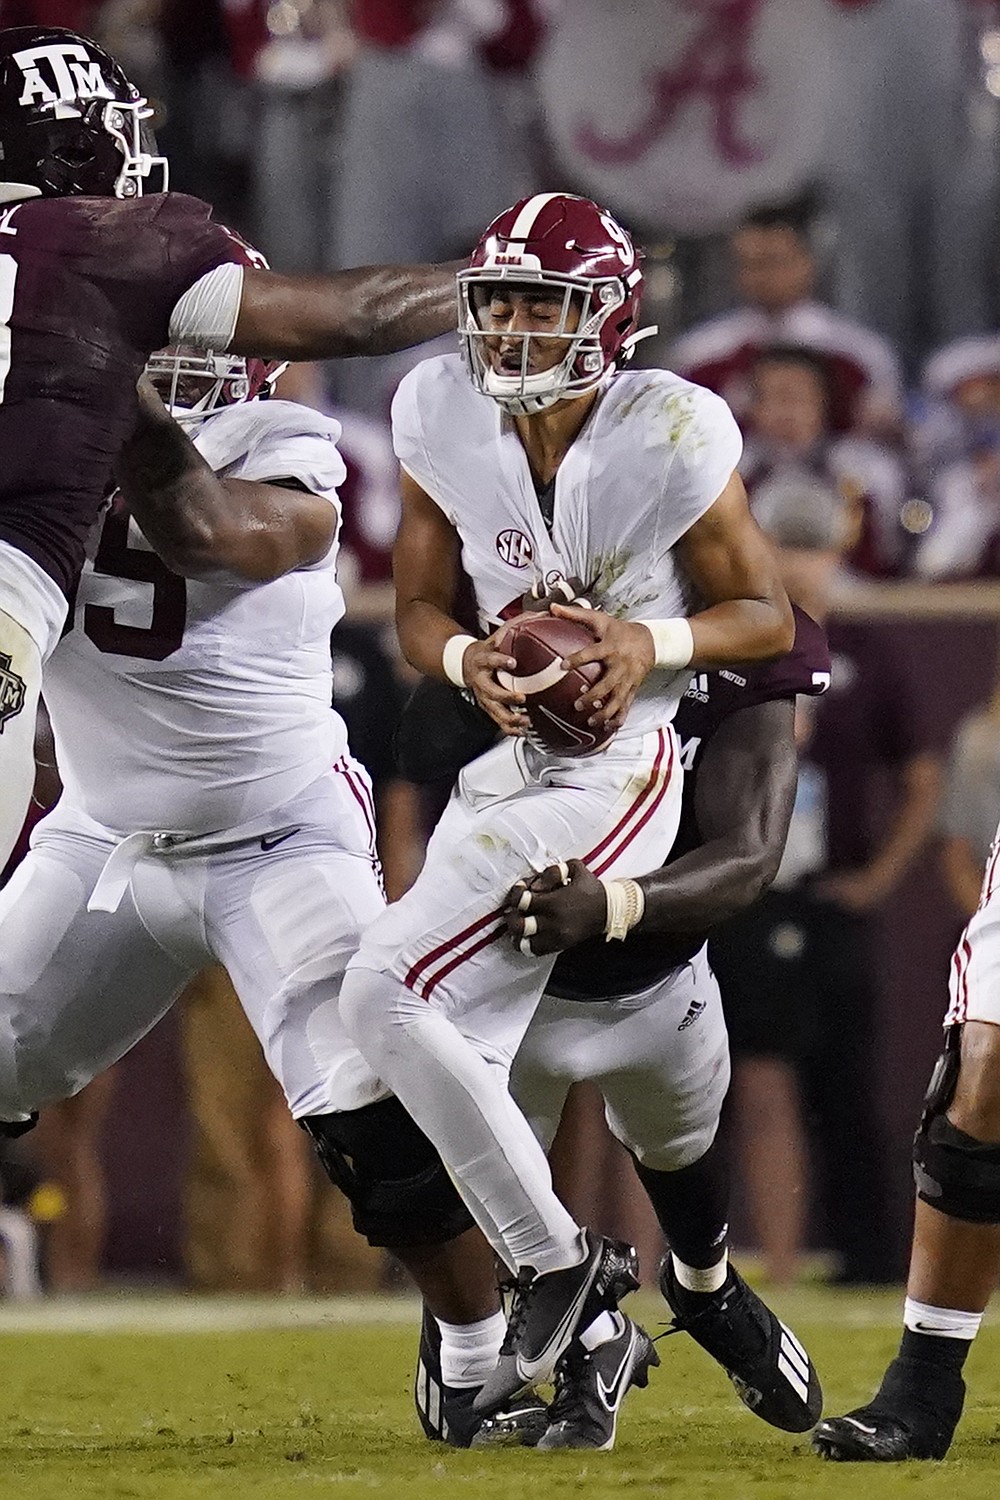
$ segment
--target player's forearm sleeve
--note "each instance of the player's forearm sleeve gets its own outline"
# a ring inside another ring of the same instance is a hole
[[[234,263],[225,263],[206,273],[183,294],[174,307],[169,326],[170,345],[192,345],[199,348],[222,352],[228,351],[234,336],[242,298],[244,267]]]

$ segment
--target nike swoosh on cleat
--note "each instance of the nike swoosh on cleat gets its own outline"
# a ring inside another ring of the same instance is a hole
[[[602,1402],[609,1413],[614,1413],[621,1402],[624,1393],[623,1388],[626,1378],[631,1372],[633,1360],[635,1339],[631,1339],[617,1371],[609,1384],[605,1383],[599,1372],[597,1376],[597,1389]]]
[[[282,843],[301,832],[301,828],[297,827],[277,834],[264,836],[260,841],[260,847],[263,852],[269,852],[276,848]]]
[[[850,1424],[865,1434],[873,1436],[877,1435],[877,1427],[869,1426],[850,1416],[844,1416],[841,1420],[846,1423]]]

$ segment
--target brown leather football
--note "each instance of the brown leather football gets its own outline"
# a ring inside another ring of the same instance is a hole
[[[527,738],[544,750],[564,755],[585,755],[604,747],[613,737],[605,729],[587,724],[592,708],[579,713],[574,706],[578,697],[598,680],[604,670],[596,661],[566,672],[561,661],[594,642],[591,632],[575,621],[544,613],[530,612],[509,621],[495,648],[518,661],[514,673],[497,672],[501,685],[523,692],[530,727]]]

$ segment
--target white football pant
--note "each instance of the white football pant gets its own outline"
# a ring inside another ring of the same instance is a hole
[[[35,722],[41,687],[42,661],[38,646],[22,625],[0,608],[0,872],[6,864],[25,823],[35,778],[34,745]]]
[[[659,1171],[675,1171],[695,1163],[709,1149],[715,1136],[730,1077],[728,1042],[719,988],[703,947],[690,961],[648,990],[616,1001],[585,1003],[543,996],[517,1054],[511,1076],[511,1092],[546,1151],[552,1144],[570,1087],[577,1082],[592,1081],[604,1096],[606,1120],[613,1135],[646,1166]]]
[[[213,959],[224,965],[295,1117],[363,1106],[387,1094],[342,1031],[338,1009],[340,979],[362,931],[385,907],[376,857],[370,783],[362,767],[346,757],[307,790],[254,826],[158,849],[153,832],[127,851],[88,817],[60,805],[35,829],[30,853],[0,895],[0,1118],[12,1120],[80,1090],[152,1028],[194,973]],[[105,877],[116,911],[88,910],[88,902],[115,847],[118,871],[126,854],[126,884],[120,894]]]
[[[679,818],[682,776],[674,733],[669,727],[644,735],[620,736],[601,754],[590,758],[542,756],[523,741],[506,741],[467,766],[428,847],[424,868],[413,887],[369,927],[345,977],[341,1005],[345,1027],[369,1062],[436,1146],[478,1223],[509,1264],[545,1271],[571,1264],[579,1255],[578,1228],[554,1195],[546,1156],[506,1087],[509,1069],[546,984],[554,959],[523,954],[506,933],[501,911],[508,891],[527,871],[579,856],[598,874],[640,875],[663,864],[672,846]]]
[[[945,1020],[946,1026],[971,1020],[1000,1025],[1000,830],[998,828],[985,869],[978,909],[966,926],[952,959],[949,990],[949,1006]]]

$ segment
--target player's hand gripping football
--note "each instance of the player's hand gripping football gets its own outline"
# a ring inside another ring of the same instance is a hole
[[[588,718],[589,725],[617,730],[623,724],[638,689],[656,662],[652,633],[642,624],[620,619],[601,611],[553,603],[551,613],[580,623],[594,635],[594,644],[575,653],[565,662],[570,669],[588,662],[600,662],[603,669],[601,677],[577,702],[577,711],[592,710]]]
[[[485,640],[475,642],[466,649],[462,661],[462,671],[466,684],[480,706],[508,737],[524,736],[527,720],[523,711],[524,695],[506,688],[500,684],[495,675],[498,670],[517,671],[516,659],[496,650],[496,643],[502,631],[503,627]]]
[[[607,898],[603,884],[581,861],[575,860],[551,866],[540,873],[515,883],[508,894],[505,906],[505,920],[508,933],[524,954],[540,956],[572,947],[586,939],[604,934],[607,920]]]

